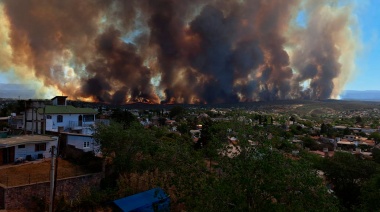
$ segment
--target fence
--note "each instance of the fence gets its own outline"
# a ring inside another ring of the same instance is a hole
[[[50,171],[48,168],[46,171],[42,173],[38,172],[39,173],[33,171],[32,169],[31,172],[17,173],[18,174],[13,173],[1,172],[4,170],[0,170],[0,184],[7,186],[5,187],[10,187],[24,185],[28,185],[33,184],[50,181]],[[69,177],[79,176],[88,173],[90,173],[85,170],[89,170],[90,167],[86,166],[78,166],[74,169],[66,170],[60,170],[58,167],[57,179],[61,179]]]

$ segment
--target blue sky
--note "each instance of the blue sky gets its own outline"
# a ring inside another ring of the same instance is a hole
[[[361,43],[361,47],[357,53],[356,62],[356,69],[355,73],[350,82],[346,84],[346,90],[380,90],[380,20],[380,0],[356,0],[356,5],[354,11],[358,24],[360,30],[359,35],[359,39]]]

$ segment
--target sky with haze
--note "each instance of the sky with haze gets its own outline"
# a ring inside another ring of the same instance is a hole
[[[7,89],[15,90],[18,84],[23,84],[28,93],[24,98],[48,98],[53,95],[68,95],[77,100],[110,102],[118,104],[132,102],[167,103],[210,103],[258,101],[269,101],[279,99],[316,99],[339,98],[345,90],[380,90],[380,0],[178,0],[128,0],[98,1],[84,0],[79,3],[74,0],[58,2],[46,0],[0,0],[0,97],[7,94]]]
[[[354,12],[356,16],[358,24],[359,30],[359,39],[361,43],[361,48],[359,49],[355,63],[356,63],[356,71],[351,81],[347,83],[346,90],[380,90],[380,85],[379,81],[380,77],[380,11],[380,1],[376,0],[356,0],[356,6]]]

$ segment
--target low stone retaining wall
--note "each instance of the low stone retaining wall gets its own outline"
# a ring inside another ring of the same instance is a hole
[[[19,186],[9,187],[0,184],[0,209],[16,209],[29,208],[40,202],[49,204],[50,188],[50,182],[42,182],[40,183]],[[77,198],[81,190],[85,188],[94,187],[98,187],[102,178],[103,178],[103,173],[97,173],[85,175],[62,179],[57,180],[56,185],[55,197],[63,196],[68,200],[73,200]]]

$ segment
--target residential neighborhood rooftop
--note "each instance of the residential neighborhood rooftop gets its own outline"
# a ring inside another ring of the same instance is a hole
[[[41,108],[37,111],[41,114],[45,113],[46,114],[95,114],[99,113],[94,109],[90,108],[77,108],[73,106],[69,105],[65,106],[60,106],[46,105],[45,110],[44,112],[42,108]]]
[[[65,132],[61,132],[61,134],[72,135],[76,136],[89,137],[93,137],[93,135],[91,134],[87,134],[77,133]]]
[[[0,147],[7,147],[12,146],[25,144],[30,143],[38,143],[46,141],[47,142],[52,141],[56,140],[55,139],[49,136],[37,135],[22,135],[24,136],[19,136],[4,138],[0,139]]]
[[[67,98],[69,96],[56,96],[51,99],[52,100],[59,98]]]

